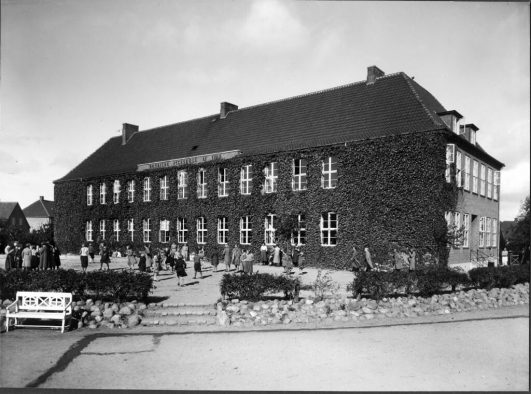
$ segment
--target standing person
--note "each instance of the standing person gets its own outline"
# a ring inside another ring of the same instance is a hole
[[[88,251],[90,258],[90,262],[93,263],[94,263],[94,256],[95,252],[94,247],[91,241],[88,246]]]
[[[219,263],[219,258],[217,248],[216,250],[215,246],[210,256],[211,263],[215,272],[217,272],[217,268]]]
[[[351,269],[354,273],[356,277],[357,275],[361,267],[361,265],[360,261],[358,257],[358,252],[354,244],[353,248],[351,260],[352,269],[351,267]]]
[[[175,260],[176,273],[178,281],[178,286],[184,286],[184,277],[187,276],[186,269],[186,264],[183,258],[181,253],[179,253],[178,252],[176,262]]]
[[[394,254],[394,267],[396,271],[401,271],[403,267],[404,260],[403,259],[402,252],[399,252],[396,248],[393,250]]]
[[[281,251],[280,247],[276,244],[274,245],[273,254],[273,265],[278,266],[276,265],[280,266],[281,262]]]
[[[260,260],[262,265],[268,265],[268,249],[264,242],[262,242],[262,244],[260,248]]]
[[[144,249],[146,260],[146,269],[150,271],[152,267],[153,262],[152,258],[153,258],[150,246],[146,243],[145,245],[144,243]]]
[[[183,258],[185,262],[188,260],[189,256],[189,249],[187,243],[184,243],[184,244],[181,249],[181,253]]]
[[[104,242],[100,242],[99,247],[99,252],[100,260],[102,255],[103,254],[103,250],[105,245]]]
[[[290,273],[293,266],[292,262],[291,257],[289,254],[284,251],[282,251],[282,265],[284,268],[284,272],[285,274],[289,274]]]
[[[161,250],[160,253],[160,262],[159,266],[160,270],[168,270],[168,266],[167,255],[165,250]]]
[[[32,245],[31,252],[32,252],[31,269],[34,270],[38,269],[39,264],[39,260],[38,249],[36,245]]]
[[[110,269],[110,264],[109,266],[110,260],[110,253],[107,247],[105,246],[104,246],[101,253],[100,262],[100,271],[101,271],[103,267],[103,263],[107,265],[107,271],[111,270]]]
[[[146,256],[145,252],[142,251],[140,254],[141,254],[140,259],[139,257],[138,267],[140,272],[146,272]]]
[[[244,263],[247,257],[247,252],[246,250],[242,248],[241,251],[242,251],[240,256],[239,263],[240,261],[239,270],[237,271],[242,272],[244,271]]]
[[[504,248],[501,255],[502,255],[502,265],[508,265],[508,252],[506,248]]]
[[[12,269],[14,269],[15,265],[15,258],[14,260],[15,249],[11,246],[8,244],[5,249],[6,258],[5,263],[5,270],[8,271]]]
[[[152,264],[152,268],[151,270],[153,274],[153,277],[154,281],[158,281],[158,275],[160,266],[159,265],[159,257],[158,253],[154,253],[153,256]]]
[[[83,243],[81,248],[80,251],[80,257],[82,272],[84,273],[87,271],[88,263],[89,248],[87,247],[85,243]]]
[[[131,245],[127,245],[126,249],[127,263],[130,271],[132,271],[134,270],[134,266],[136,263],[136,257]]]
[[[253,272],[254,255],[250,249],[246,255],[245,259],[243,262],[243,272],[246,274],[252,274]]]
[[[241,254],[241,250],[238,246],[238,244],[236,244],[232,251],[232,256],[231,263],[235,265],[236,269],[236,273],[239,269],[240,260]]]
[[[32,257],[31,246],[28,242],[25,247],[22,251],[22,258],[23,262],[22,266],[24,270],[27,270],[31,269],[31,261]]]
[[[22,246],[19,241],[15,241],[15,251],[14,255],[15,263],[15,268],[17,269],[21,269],[23,264],[22,261],[23,260],[22,255]]]
[[[171,245],[170,252],[172,256],[175,260],[176,257],[176,253],[178,252],[178,245],[174,242],[172,242]]]
[[[413,248],[412,247],[409,251],[409,271],[412,272],[416,270],[416,261],[417,257],[416,254],[416,250]]]
[[[166,261],[169,266],[172,273],[174,272],[175,262],[175,252],[172,250],[174,249],[170,249],[168,253],[168,255]]]
[[[373,270],[374,266],[372,261],[372,257],[368,245],[366,245],[364,249],[364,254],[366,266],[366,271],[370,271]]]
[[[61,253],[58,247],[54,244],[53,245],[53,257],[52,262],[53,260],[53,266],[56,267],[54,268],[58,270],[61,264],[60,257]],[[54,269],[53,267],[51,268]]]
[[[223,255],[225,267],[226,272],[228,272],[230,271],[231,261],[231,253],[230,248],[228,244],[225,244],[224,250],[223,251]]]
[[[301,272],[304,268],[305,264],[305,256],[304,252],[301,251],[299,258],[299,268]]]
[[[292,262],[294,267],[298,268],[299,266],[300,247],[301,245],[299,242],[293,250],[292,255]]]
[[[198,273],[199,273],[202,280],[203,277],[201,267],[201,258],[199,253],[195,253],[193,257],[194,267],[194,279],[196,279],[197,272]]]
[[[49,254],[48,247],[46,243],[47,242],[42,242],[41,247],[39,250],[40,259],[39,264],[39,269],[42,270],[46,270],[48,267],[49,261],[48,263]]]

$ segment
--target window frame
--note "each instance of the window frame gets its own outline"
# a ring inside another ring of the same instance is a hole
[[[134,240],[134,218],[129,218],[131,219],[127,219],[127,230],[129,234],[130,241],[133,242]]]
[[[472,166],[472,193],[477,194],[478,194],[478,183],[479,173],[479,165],[478,161],[474,160],[473,159]]]
[[[243,166],[240,171],[240,194],[243,195],[251,195],[252,189],[252,164],[248,164],[244,166]]]
[[[465,191],[470,191],[470,177],[471,175],[470,170],[471,160],[469,156],[465,154],[464,174],[464,183],[463,187]]]
[[[492,230],[491,235],[492,239],[491,240],[491,247],[493,247],[497,248],[498,242],[497,236],[498,232],[498,221],[496,218],[492,218]]]
[[[127,183],[127,187],[128,201],[129,203],[133,203],[134,202],[135,190],[135,180],[129,180]]]
[[[265,178],[264,183],[264,194],[270,194],[278,192],[278,162],[269,162],[264,168],[264,174]]]
[[[303,191],[307,190],[307,160],[303,158],[292,159],[292,191]]]
[[[205,245],[206,244],[207,232],[207,226],[206,217],[202,216],[201,216],[197,218],[196,219],[196,234],[197,244],[201,245]]]
[[[463,183],[462,164],[462,155],[461,151],[457,150],[456,155],[456,161],[455,165],[456,173],[456,187],[461,188]]]
[[[121,190],[120,180],[114,180],[113,185],[113,203],[115,204],[119,204],[119,202]]]
[[[91,184],[89,185],[87,185],[87,190],[86,188],[87,196],[87,206],[92,206],[93,204],[93,185]]]
[[[188,223],[186,218],[184,217],[178,217],[177,220],[177,243],[182,244],[184,244],[188,242]]]
[[[486,221],[486,217],[482,216],[481,218],[480,216],[479,227],[479,238],[478,245],[480,248],[484,248],[485,246],[485,237]]]
[[[229,185],[228,168],[226,167],[218,167],[217,182],[218,180],[218,197],[221,198],[228,197],[229,195],[230,183]]]
[[[105,219],[101,219],[99,222],[99,233],[103,241],[106,240],[106,234],[105,236],[106,230],[106,221]]]
[[[197,197],[198,199],[202,199],[207,198],[207,186],[206,173],[207,173],[205,168],[199,168],[197,172]]]
[[[463,213],[463,240],[462,247],[465,248],[469,248],[469,243],[470,223],[470,214],[466,213]]]
[[[177,194],[177,198],[180,200],[188,199],[189,191],[188,172],[185,170],[179,170],[177,174],[177,187],[178,191]]]
[[[264,243],[269,246],[273,246],[276,242],[276,235],[277,215],[272,213],[268,213],[270,214],[267,214],[264,220]]]
[[[337,157],[333,156],[329,156],[326,160],[321,160],[321,166],[322,164],[321,173],[321,188],[326,190],[333,189],[337,188],[338,184],[338,164]],[[334,171],[332,168],[334,164],[336,168]],[[328,170],[326,169],[328,166]]]
[[[320,238],[322,247],[333,247],[337,246],[338,236],[338,218],[337,212],[332,211],[328,211],[322,213],[320,217]],[[336,226],[334,227],[330,224],[335,221]],[[335,219],[331,220],[331,215],[335,215]],[[329,227],[325,227],[325,223],[329,223]],[[332,234],[335,230],[335,237],[332,237]],[[327,238],[329,242],[325,243],[325,238]],[[335,241],[335,243],[332,243],[333,238]],[[324,218],[326,214],[326,219]]]
[[[113,222],[113,233],[116,242],[119,242],[120,234],[120,223],[119,219],[114,219]]]
[[[482,196],[486,196],[486,167],[484,164],[480,164],[480,191],[479,195]]]
[[[102,183],[100,183],[100,204],[102,205],[106,205],[106,183],[104,182]]]
[[[159,199],[162,201],[168,201],[169,197],[169,179],[168,174],[164,176],[159,178],[160,191],[159,195]]]
[[[252,217],[249,215],[245,215],[247,216],[240,217],[240,244],[243,245],[251,245],[252,241]]]
[[[143,182],[143,202],[151,202],[151,189],[152,191],[151,184],[151,177],[144,177]]]
[[[143,219],[142,225],[143,224],[142,228],[143,232],[143,242],[146,243],[151,243],[151,230],[152,232],[151,226],[151,222],[150,218],[145,218],[147,219]]]
[[[300,244],[302,246],[306,245],[307,241],[307,237],[306,218],[304,213],[298,213],[297,216],[297,229],[292,233],[291,240],[291,245],[296,246]]]
[[[223,245],[229,244],[228,243],[228,218],[224,216],[217,218],[217,243]]]
[[[170,221],[167,219],[163,219],[159,221],[159,242],[165,244],[169,243],[170,237]]]
[[[87,222],[86,220],[85,234],[85,238],[87,242],[93,242],[93,225],[92,220],[88,220]]]
[[[489,167],[487,167],[487,193],[486,197],[490,199],[492,199],[493,178],[493,170]]]

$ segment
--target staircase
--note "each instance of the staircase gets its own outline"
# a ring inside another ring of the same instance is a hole
[[[198,325],[215,325],[217,322],[217,313],[214,305],[180,304],[162,304],[154,307],[150,307],[143,311],[144,316],[141,323],[144,326],[158,326],[165,325],[169,326]]]

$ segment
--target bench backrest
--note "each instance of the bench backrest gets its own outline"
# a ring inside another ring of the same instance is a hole
[[[64,310],[67,304],[72,301],[72,293],[46,292],[17,292],[16,298],[17,296],[18,308],[26,310],[48,310],[53,311]],[[71,310],[71,306],[67,309]]]

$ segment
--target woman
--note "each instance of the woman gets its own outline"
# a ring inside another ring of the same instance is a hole
[[[273,255],[273,265],[277,265],[280,266],[281,262],[281,255],[280,257],[281,250],[279,246],[275,244],[274,246]]]
[[[154,281],[158,281],[158,275],[160,266],[159,263],[160,260],[159,255],[158,253],[154,253],[152,263],[152,269],[153,277]]]
[[[226,273],[230,271],[231,261],[231,255],[230,248],[228,244],[226,244],[223,251],[224,261]]]
[[[126,249],[127,263],[130,271],[132,271],[134,270],[134,266],[136,263],[136,257],[132,248],[129,244]]]
[[[80,250],[80,256],[82,272],[84,273],[87,271],[89,254],[89,249],[86,245],[84,242]]]
[[[31,269],[34,270],[38,269],[39,263],[39,256],[38,249],[37,245],[32,245],[31,250],[32,254],[31,265]]]
[[[219,263],[219,258],[218,253],[215,247],[214,248],[210,256],[211,263],[214,269],[214,272],[217,272],[217,268]]]
[[[94,256],[95,252],[94,247],[91,241],[88,246],[88,252],[90,257],[91,263],[94,263]]]
[[[361,267],[361,264],[358,258],[358,254],[357,250],[355,246],[353,246],[352,261],[352,271],[354,272],[355,276],[359,271]]]
[[[364,254],[366,265],[366,271],[371,271],[374,267],[372,260],[371,254],[369,248],[367,244],[364,249]]]
[[[59,268],[61,264],[60,257],[61,253],[58,247],[54,244],[53,247],[53,266],[55,266],[51,269],[59,269]]]
[[[241,253],[239,261],[239,272],[244,272],[244,262],[246,261],[247,257],[247,252],[246,250],[242,248],[241,251]]]
[[[15,251],[14,248],[9,245],[7,245],[5,249],[6,258],[5,263],[5,269],[6,271],[10,270],[14,268],[15,261],[14,260],[14,255]]]
[[[147,270],[151,270],[153,262],[152,257],[152,253],[149,244],[145,244],[144,246],[144,250],[146,259],[146,268]]]
[[[141,252],[141,255],[138,263],[138,267],[140,272],[145,272],[146,270],[146,257],[145,252]]]
[[[110,260],[110,253],[107,247],[105,246],[104,246],[101,254],[100,263],[100,271],[101,271],[103,267],[103,263],[107,265],[107,270],[110,270],[110,264],[109,266]]]
[[[22,252],[23,265],[23,269],[26,270],[32,269],[31,268],[31,259],[32,257],[31,246],[28,242]]]
[[[200,253],[195,253],[193,257],[194,267],[194,279],[196,279],[197,272],[198,273],[199,273],[202,280],[203,276],[202,275],[201,264],[201,260]]]
[[[301,246],[300,244],[297,244],[292,253],[292,262],[294,267],[299,267],[300,245]]]
[[[49,256],[49,250],[47,244],[44,242],[42,242],[41,247],[39,250],[40,261],[39,262],[39,268],[40,270],[44,270],[48,269],[49,261],[48,262]]]
[[[178,253],[177,258],[175,263],[176,267],[176,273],[178,281],[178,286],[184,286],[184,277],[187,276],[186,269],[186,264],[182,256],[182,254]]]
[[[253,273],[254,254],[249,250],[248,254],[247,252],[246,255],[245,259],[243,262],[243,271],[245,274],[249,274],[249,275]]]
[[[189,256],[188,255],[188,245],[186,243],[182,246],[181,251],[181,253],[183,258],[185,262],[187,261]]]
[[[268,249],[264,242],[263,242],[260,248],[260,260],[262,265],[268,265]]]

